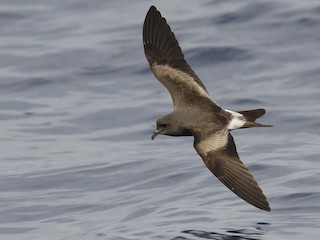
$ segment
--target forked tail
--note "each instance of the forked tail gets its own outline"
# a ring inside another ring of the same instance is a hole
[[[261,124],[254,121],[259,118],[265,114],[265,109],[255,109],[253,110],[239,111],[238,113],[242,114],[246,121],[246,122],[241,128],[261,127],[272,127],[272,125],[268,124]]]

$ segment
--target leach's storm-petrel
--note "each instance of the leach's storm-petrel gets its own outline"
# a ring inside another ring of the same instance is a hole
[[[252,175],[247,168],[239,158],[233,138],[230,131],[235,129],[257,127],[269,127],[272,125],[261,124],[254,121],[265,114],[265,109],[259,109],[237,112],[224,109],[217,105],[217,103],[211,99],[204,85],[186,61],[173,32],[171,30],[165,19],[155,7],[151,6],[146,16],[143,27],[143,41],[145,54],[154,75],[168,90],[172,98],[174,110],[169,114],[158,119],[157,122],[157,127],[152,136],[152,140],[159,134],[174,136],[194,136],[194,147],[203,160],[208,169],[227,187],[238,196],[254,206],[263,210],[270,211],[270,207],[265,196]]]

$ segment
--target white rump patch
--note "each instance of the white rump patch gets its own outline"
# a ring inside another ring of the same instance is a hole
[[[224,109],[225,111],[230,113],[231,115],[232,113],[233,118],[230,122],[228,128],[229,130],[233,130],[241,128],[246,122],[245,117],[244,119],[243,114],[236,112],[230,110]]]

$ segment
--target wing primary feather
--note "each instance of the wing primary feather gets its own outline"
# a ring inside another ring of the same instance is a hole
[[[186,61],[183,53],[175,36],[170,27],[167,23],[166,19],[162,17],[159,11],[153,6],[151,6],[146,16],[143,27],[143,41],[145,54],[153,72],[158,80],[168,89],[171,95],[173,95],[173,88],[177,88],[179,86],[193,92],[191,94],[195,97],[197,95],[208,98],[211,102],[215,103],[209,96],[207,91],[203,83],[191,68]],[[165,73],[167,77],[180,76],[170,80],[165,80],[161,73]],[[171,66],[166,68],[162,69],[155,66]],[[187,97],[186,96],[182,98],[186,101]],[[189,96],[190,92],[188,92]]]
[[[225,142],[225,145],[218,148],[207,148],[207,153],[202,152],[206,148],[201,145],[201,140],[198,144],[194,144],[197,150],[200,154],[209,170],[226,186],[233,192],[238,196],[247,202],[258,208],[268,211],[270,211],[270,208],[266,198],[258,184],[248,169],[239,158],[236,149],[233,139],[230,133],[221,136],[213,135],[208,137],[209,141],[215,142],[217,137],[223,138],[227,138],[227,141],[220,140],[222,143]],[[207,146],[211,146],[207,141],[202,141]],[[202,151],[198,151],[199,149]]]

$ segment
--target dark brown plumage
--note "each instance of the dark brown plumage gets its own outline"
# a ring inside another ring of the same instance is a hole
[[[226,186],[238,196],[254,206],[270,212],[270,208],[265,196],[252,175],[240,159],[237,153],[235,144],[230,132],[231,130],[252,127],[267,127],[272,125],[266,125],[255,122],[256,119],[264,115],[265,109],[259,109],[236,112],[223,109],[214,101],[210,97],[204,85],[186,61],[177,40],[166,21],[155,7],[151,6],[147,14],[143,27],[143,40],[145,55],[156,78],[166,87],[170,94],[173,102],[174,110],[169,114],[157,120],[157,128],[153,133],[152,140],[159,134],[174,136],[194,136],[194,147],[210,171]]]

